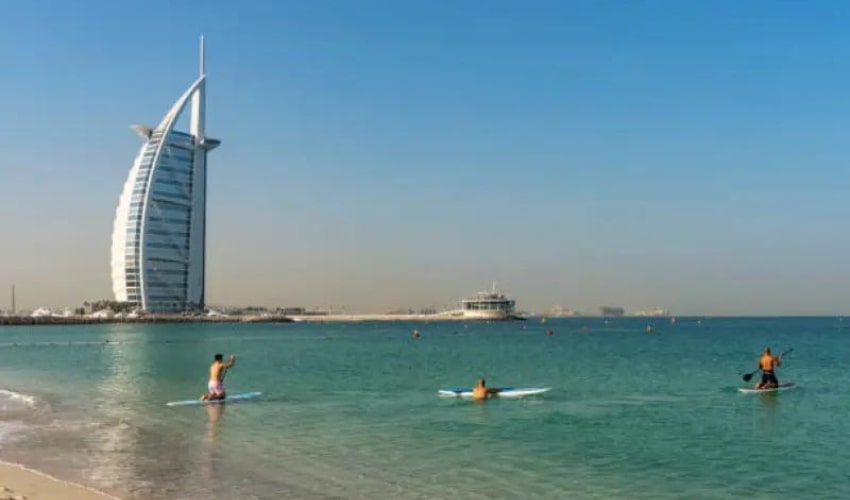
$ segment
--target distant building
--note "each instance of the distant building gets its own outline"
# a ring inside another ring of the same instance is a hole
[[[410,315],[414,314],[414,310],[411,308],[398,308],[386,312],[386,314],[391,315]]]
[[[276,309],[276,313],[284,315],[303,315],[307,313],[306,308],[302,307],[281,307]]]
[[[114,312],[108,309],[98,310],[87,315],[87,317],[92,318],[105,319],[112,318],[116,315]]]
[[[602,316],[611,317],[617,317],[624,316],[625,312],[624,308],[620,307],[603,306],[599,308]]]
[[[205,250],[207,153],[219,145],[219,141],[205,136],[205,89],[204,46],[201,38],[200,75],[178,99],[155,128],[139,125],[132,127],[142,137],[144,142],[137,155],[121,194],[115,216],[112,235],[111,276],[115,301],[135,303],[142,310],[154,312],[179,312],[203,309],[205,304]],[[189,132],[175,130],[175,124],[191,100]]]
[[[29,315],[34,318],[46,317],[49,317],[53,315],[53,312],[49,309],[45,307],[39,307]]]
[[[669,312],[660,308],[644,311],[636,311],[633,316],[650,317],[660,317],[669,316]]]
[[[547,316],[556,317],[570,317],[578,315],[578,313],[570,309],[564,308],[559,305],[556,305],[551,308]]]

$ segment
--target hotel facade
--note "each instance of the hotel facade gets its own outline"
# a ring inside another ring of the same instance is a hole
[[[205,136],[205,83],[204,42],[201,38],[200,75],[174,103],[156,127],[137,125],[130,127],[144,139],[120,195],[113,226],[111,257],[111,277],[115,301],[138,303],[139,309],[152,312],[178,312],[202,310],[205,304],[205,261],[207,153],[221,143]],[[178,120],[185,111],[190,112],[189,131],[175,130]]]

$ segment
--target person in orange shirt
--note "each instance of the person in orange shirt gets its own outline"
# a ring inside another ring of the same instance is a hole
[[[756,389],[762,389],[775,388],[779,386],[778,380],[775,374],[775,368],[781,365],[781,354],[778,358],[773,356],[769,347],[766,347],[759,361],[759,368],[762,372],[762,380],[756,385]]]

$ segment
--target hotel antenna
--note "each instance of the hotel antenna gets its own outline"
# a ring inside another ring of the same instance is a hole
[[[202,34],[200,38],[200,76],[205,75],[205,46],[204,35]]]

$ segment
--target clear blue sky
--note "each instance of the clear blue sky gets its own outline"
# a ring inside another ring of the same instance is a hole
[[[5,2],[0,20],[0,210],[3,232],[0,248],[0,287],[17,284],[20,307],[62,306],[111,295],[109,257],[113,213],[140,140],[127,128],[132,123],[156,124],[197,73],[198,35],[207,35],[208,133],[224,141],[209,159],[208,298],[217,303],[346,307],[347,311],[381,311],[402,306],[444,306],[497,281],[525,310],[540,311],[556,304],[588,312],[608,303],[633,310],[660,306],[681,314],[747,314],[849,313],[850,182],[850,3],[782,1],[664,1],[500,2],[496,1],[144,2]]]

